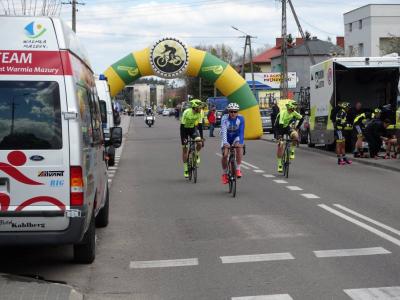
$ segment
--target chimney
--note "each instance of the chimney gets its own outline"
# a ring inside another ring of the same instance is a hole
[[[282,43],[283,39],[281,38],[276,38],[276,47],[281,47],[282,45]]]
[[[296,46],[300,46],[300,45],[304,44],[304,39],[302,38],[296,38]]]
[[[336,45],[344,49],[344,42],[345,44],[344,37],[342,36],[337,36],[336,39]]]

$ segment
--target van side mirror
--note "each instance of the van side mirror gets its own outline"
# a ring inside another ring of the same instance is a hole
[[[111,132],[110,141],[112,145],[116,148],[118,148],[121,146],[122,142],[122,128],[120,127],[113,127],[112,129],[111,127]]]

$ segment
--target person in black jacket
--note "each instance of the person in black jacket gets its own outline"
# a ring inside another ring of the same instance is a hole
[[[276,102],[274,102],[272,106],[271,119],[272,126],[272,130],[274,134],[274,137],[276,140],[277,136],[276,132],[275,123],[276,119],[280,111],[280,110]]]
[[[386,119],[382,122],[379,118],[373,118],[370,123],[366,126],[365,131],[365,137],[369,145],[370,157],[373,158],[377,159],[378,158],[378,154],[382,145],[382,141],[387,141],[388,139],[386,136],[386,129],[390,124],[390,120]]]
[[[345,146],[346,139],[344,135],[344,130],[349,127],[347,114],[348,114],[351,105],[347,102],[342,102],[338,105],[339,109],[337,111],[334,124],[336,144],[336,152],[338,160],[338,165],[352,164],[351,160],[347,159],[346,155]]]

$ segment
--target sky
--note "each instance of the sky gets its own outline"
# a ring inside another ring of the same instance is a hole
[[[244,44],[243,33],[233,30],[231,25],[246,33],[256,37],[252,41],[252,47],[255,49],[275,44],[275,38],[281,35],[281,2],[277,0],[178,0],[174,1],[166,0],[77,0],[86,5],[78,5],[77,20],[77,33],[87,50],[95,73],[101,73],[109,66],[131,52],[144,49],[164,37],[175,37],[180,39],[189,46],[224,44],[231,46],[235,52],[242,53]],[[304,31],[308,31],[313,35],[325,41],[330,36],[334,42],[336,37],[344,35],[343,13],[370,3],[364,0],[292,0]],[[295,36],[300,36],[292,14],[288,6],[287,14],[288,24],[288,32]],[[63,5],[60,16],[71,25],[71,5]],[[399,3],[399,0],[373,0],[375,4],[392,3]]]

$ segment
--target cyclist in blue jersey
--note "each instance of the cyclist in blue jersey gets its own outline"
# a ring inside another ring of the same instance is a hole
[[[222,154],[223,154],[221,162],[222,164],[223,174],[221,178],[223,184],[227,184],[229,181],[227,173],[228,170],[227,161],[229,153],[229,147],[232,145],[236,146],[236,154],[237,166],[236,175],[239,179],[242,175],[240,168],[242,159],[243,148],[244,142],[244,137],[245,121],[243,116],[238,114],[239,109],[239,105],[236,103],[230,103],[227,107],[228,113],[222,117],[221,122],[221,142]]]

